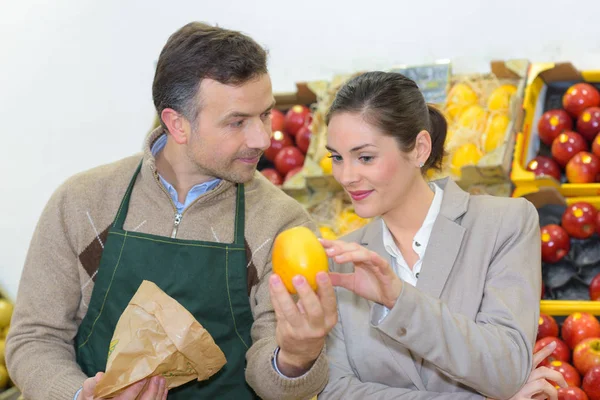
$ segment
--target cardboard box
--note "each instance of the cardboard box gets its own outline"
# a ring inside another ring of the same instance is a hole
[[[526,170],[527,165],[537,154],[550,155],[550,148],[539,141],[537,125],[543,113],[551,109],[562,108],[562,97],[568,88],[572,85],[579,82],[588,82],[600,89],[600,70],[590,71],[579,71],[570,63],[536,63],[531,65],[524,97],[523,106],[524,117],[522,127],[517,135],[511,177],[516,187],[515,192],[520,196],[537,191],[542,187],[555,187],[564,197],[600,196],[600,183],[582,184],[575,184],[567,183],[565,179],[561,182],[549,177],[536,177],[534,173]]]
[[[512,80],[517,86],[517,91],[512,99],[510,108],[511,120],[506,130],[504,141],[493,151],[484,155],[477,165],[462,166],[460,178],[456,180],[457,184],[465,190],[469,190],[472,185],[485,185],[502,183],[510,181],[510,173],[514,148],[514,138],[522,123],[523,114],[521,106],[526,86],[529,64],[528,60],[508,60],[506,61],[492,61],[490,65],[491,74],[501,80]],[[459,82],[464,76],[457,75],[453,77],[453,83]]]

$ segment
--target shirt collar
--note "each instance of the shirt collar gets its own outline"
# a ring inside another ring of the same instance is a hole
[[[444,191],[440,187],[433,183],[430,183],[430,187],[434,190],[434,197],[427,214],[422,225],[417,232],[413,240],[413,248],[420,258],[422,258],[428,245],[434,223],[440,212],[443,195]],[[386,252],[397,259],[401,254],[396,244],[392,235],[382,218],[383,232],[383,241]]]

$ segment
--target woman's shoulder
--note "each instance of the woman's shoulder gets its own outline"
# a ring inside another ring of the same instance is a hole
[[[538,222],[538,214],[534,204],[523,198],[513,198],[484,195],[470,195],[469,202],[463,221],[472,221],[478,223],[485,223],[503,225],[514,223],[520,225],[527,221]]]

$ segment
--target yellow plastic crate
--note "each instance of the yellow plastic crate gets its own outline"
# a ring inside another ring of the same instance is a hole
[[[576,312],[586,312],[593,315],[600,316],[600,301],[583,301],[561,300],[540,300],[540,312],[546,314],[554,316],[567,316]]]
[[[516,135],[515,148],[512,166],[511,179],[516,187],[515,192],[517,196],[522,196],[539,191],[539,187],[556,187],[564,197],[581,197],[600,196],[600,183],[581,184],[561,183],[552,178],[544,177],[536,177],[534,173],[526,170],[527,163],[536,156],[539,149],[539,139],[537,133],[537,122],[543,113],[543,104],[549,83],[560,82],[579,82],[600,83],[600,70],[584,71],[579,71],[570,63],[533,63],[530,68],[523,104],[524,119],[521,131]]]

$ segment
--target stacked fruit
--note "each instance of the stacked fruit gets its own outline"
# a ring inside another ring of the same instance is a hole
[[[13,306],[7,299],[0,298],[0,392],[1,392],[8,387],[10,382],[6,366],[4,352],[5,354],[5,340],[8,333],[10,321],[12,316]]]
[[[538,176],[550,176],[560,182],[579,183],[591,183],[600,181],[600,93],[595,87],[587,83],[577,83],[569,88],[562,98],[562,108],[549,110],[543,114],[538,123],[538,133],[541,143],[539,155],[528,163],[527,170],[534,172]],[[562,178],[562,171],[566,173]]]
[[[600,300],[600,246],[598,232],[600,232],[600,214],[592,204],[585,202],[577,202],[566,207],[559,205],[547,205],[538,210],[540,218],[541,232],[542,270],[545,289],[545,298],[549,299],[578,300]]]
[[[561,328],[553,317],[545,314],[540,314],[537,339],[534,349],[535,353],[552,342],[556,342],[556,348],[550,356],[542,361],[541,365],[560,372],[570,387],[559,389],[559,399],[589,400],[600,400],[600,322],[593,315],[583,312],[577,312],[568,316],[564,321]]]
[[[513,82],[505,81],[501,82],[491,76],[480,76],[455,83],[449,91],[444,112],[449,124],[449,128],[445,145],[448,156],[445,161],[443,175],[451,175],[456,178],[461,178],[461,167],[468,165],[476,165],[485,155],[493,152],[503,144],[511,118],[511,101],[518,89]]]
[[[272,130],[271,145],[265,152],[258,169],[272,182],[276,185],[281,185],[302,170],[306,154],[308,150],[311,138],[311,134],[310,125],[312,121],[312,115],[310,109],[303,105],[295,105],[288,110],[285,114],[277,109],[272,110],[271,116]]]

